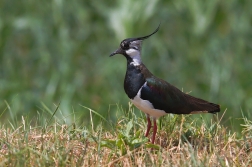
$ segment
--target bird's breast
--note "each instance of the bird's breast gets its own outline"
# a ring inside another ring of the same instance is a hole
[[[145,82],[145,80],[144,76],[141,72],[141,70],[137,67],[133,65],[130,65],[128,64],[124,82],[124,89],[129,98],[132,99],[136,96],[138,92]]]

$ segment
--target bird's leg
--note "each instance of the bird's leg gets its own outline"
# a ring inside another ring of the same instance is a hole
[[[154,124],[153,129],[153,134],[152,139],[152,143],[153,145],[155,141],[156,131],[157,133],[157,128],[156,119],[154,117],[153,120]]]
[[[149,115],[146,115],[148,124],[147,125],[147,129],[145,135],[145,137],[148,137],[151,126],[151,121]]]

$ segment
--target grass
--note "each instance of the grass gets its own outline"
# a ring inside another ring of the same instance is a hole
[[[124,112],[124,116],[120,117],[115,124],[110,123],[109,119],[98,116],[99,114],[89,108],[91,121],[95,115],[101,118],[100,125],[94,125],[92,121],[88,127],[82,126],[78,126],[74,123],[70,125],[66,125],[59,120],[53,117],[57,111],[58,107],[56,109],[44,124],[40,123],[35,124],[23,117],[21,122],[17,124],[16,128],[11,122],[10,125],[1,125],[0,130],[0,166],[99,166],[248,166],[252,165],[252,139],[252,134],[250,129],[252,128],[252,122],[245,118],[244,119],[243,131],[239,134],[230,130],[219,123],[226,112],[214,116],[209,120],[204,119],[200,114],[196,119],[190,116],[178,115],[169,115],[158,121],[159,128],[155,145],[149,143],[147,138],[143,137],[146,126],[144,115],[139,117],[134,114],[134,108],[130,105],[129,110]]]
[[[78,105],[80,103],[95,110],[105,117],[108,109],[108,104],[117,103],[127,107],[128,98],[123,91],[123,82],[126,69],[126,60],[121,56],[109,57],[110,53],[117,49],[121,41],[126,38],[142,36],[149,34],[161,23],[160,31],[144,42],[142,48],[142,60],[151,72],[156,76],[165,80],[186,92],[192,91],[192,95],[221,105],[221,107],[229,109],[224,118],[233,117],[238,118],[242,117],[239,111],[241,107],[247,115],[252,109],[252,78],[249,72],[252,71],[252,47],[251,32],[252,1],[233,0],[229,1],[218,0],[208,1],[195,0],[191,1],[168,0],[141,0],[135,1],[131,0],[107,1],[60,0],[52,1],[2,0],[0,4],[0,111],[4,111],[9,104],[12,110],[11,114],[7,112],[1,114],[1,123],[8,119],[28,115],[36,117],[37,111],[42,107],[41,100],[46,106],[53,107],[53,103],[61,103],[61,110],[66,116],[71,114],[74,107],[77,118],[82,117],[81,121],[88,121],[89,112],[82,112],[83,108]],[[68,122],[72,122],[72,118],[67,116]],[[109,111],[116,110],[116,106]],[[93,122],[97,124],[96,117]],[[236,121],[238,125],[243,122]]]

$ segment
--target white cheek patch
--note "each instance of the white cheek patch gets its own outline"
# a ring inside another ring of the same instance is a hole
[[[126,51],[127,55],[130,55],[128,56],[133,57],[139,55],[140,57],[140,54],[138,50],[130,48],[130,49]]]
[[[137,66],[141,64],[141,60],[140,53],[138,50],[131,48],[130,49],[126,51],[126,54],[130,56],[131,57],[133,61],[130,63],[133,64],[135,66]]]

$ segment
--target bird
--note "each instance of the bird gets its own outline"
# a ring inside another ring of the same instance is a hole
[[[110,54],[110,57],[119,54],[123,55],[127,61],[127,68],[125,77],[124,82],[124,89],[131,102],[140,110],[146,114],[147,122],[147,128],[145,133],[145,137],[148,137],[152,125],[151,118],[153,122],[153,131],[151,143],[154,144],[157,131],[157,125],[156,120],[161,117],[167,114],[186,114],[209,113],[214,113],[220,112],[220,105],[213,103],[207,101],[190,95],[183,92],[174,86],[164,80],[157,77],[152,74],[143,63],[141,58],[141,54],[142,44],[144,40],[148,38],[154,34],[159,30],[160,25],[150,34],[145,36],[133,38],[128,38],[121,41],[119,48]]]

